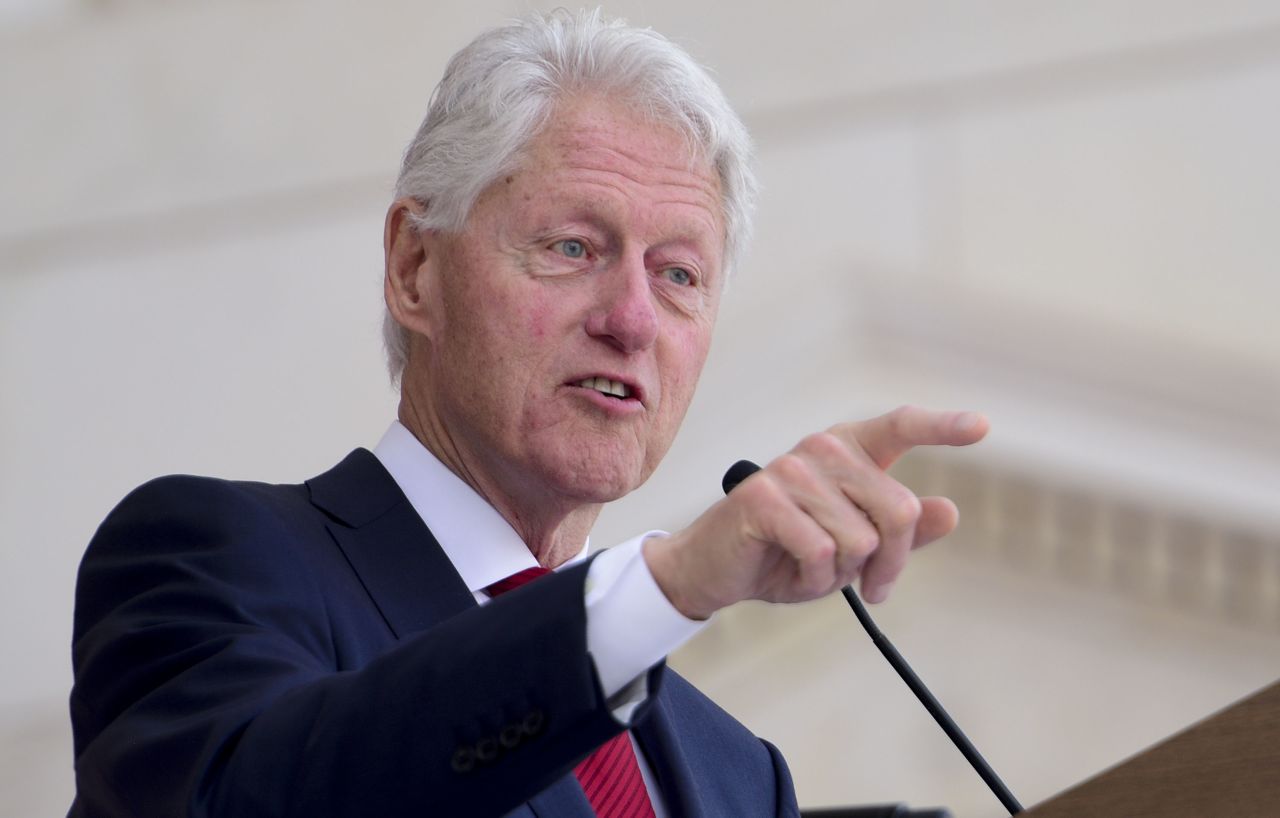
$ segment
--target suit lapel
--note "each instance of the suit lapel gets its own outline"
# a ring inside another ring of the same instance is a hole
[[[327,514],[326,525],[396,637],[402,640],[476,605],[475,599],[422,519],[375,456],[367,450],[357,449],[331,470],[307,482],[311,502]],[[538,818],[593,815],[592,809],[575,777],[570,772],[510,814],[513,818],[532,814]]]
[[[643,751],[662,791],[670,818],[701,818],[706,815],[699,796],[698,782],[693,778],[669,700],[675,679],[665,678],[648,714],[632,731]],[[675,677],[675,672],[668,667],[662,671]]]
[[[329,516],[326,525],[395,636],[400,639],[430,627],[476,604],[472,595],[425,524],[375,456],[363,449],[357,449],[331,470],[307,482],[312,502]]]

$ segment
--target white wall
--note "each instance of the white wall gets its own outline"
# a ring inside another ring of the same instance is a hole
[[[715,497],[721,469],[741,455],[766,460],[811,428],[911,401],[988,410],[996,430],[980,451],[946,453],[946,462],[997,475],[1025,475],[1099,501],[1134,503],[1158,517],[1191,511],[1208,532],[1249,532],[1273,554],[1280,545],[1280,440],[1272,430],[1280,397],[1280,336],[1274,322],[1280,175],[1267,150],[1280,140],[1280,15],[1269,2],[1144,2],[908,4],[882,3],[738,3],[730,20],[711,3],[616,3],[609,10],[672,35],[713,66],[757,135],[765,190],[755,251],[732,291],[702,389],[674,451],[649,486],[605,513],[595,539],[605,543],[644,525],[676,525]],[[382,374],[378,340],[381,220],[396,162],[447,56],[476,32],[525,6],[497,3],[91,3],[46,17],[10,15],[0,50],[0,517],[9,523],[0,548],[0,643],[12,661],[0,687],[0,815],[51,814],[70,801],[69,634],[73,570],[94,525],[132,485],[173,470],[280,481],[302,479],[379,436],[395,404]],[[885,613],[894,634],[1025,801],[1040,799],[1280,674],[1276,624],[1177,609],[1173,598],[1066,578],[961,538],[922,557]],[[747,608],[723,619],[675,661],[793,759],[803,804],[903,800],[949,804],[961,815],[999,814],[830,604],[780,611]],[[851,734],[848,749],[816,737],[827,720]]]

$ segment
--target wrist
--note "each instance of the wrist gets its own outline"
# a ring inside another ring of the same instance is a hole
[[[642,556],[656,584],[672,606],[682,615],[690,620],[703,621],[710,618],[715,609],[699,603],[689,592],[686,573],[680,564],[678,535],[653,536],[645,540],[641,549]]]

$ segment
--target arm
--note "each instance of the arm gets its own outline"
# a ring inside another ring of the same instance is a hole
[[[79,798],[72,814],[97,816],[474,815],[503,815],[568,771],[574,762],[620,728],[605,708],[586,650],[583,605],[584,567],[557,575],[488,606],[467,611],[398,644],[359,668],[346,670],[351,628],[333,573],[320,569],[338,550],[323,551],[259,493],[235,483],[171,477],[142,487],[111,514],[90,544],[78,580],[74,646],[76,684],[72,697]],[[455,771],[454,754],[515,726],[495,760]],[[370,633],[390,644],[378,620],[368,625]]]

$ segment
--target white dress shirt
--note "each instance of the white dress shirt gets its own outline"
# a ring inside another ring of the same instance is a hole
[[[587,647],[614,716],[627,725],[635,708],[648,697],[646,671],[700,630],[706,623],[688,619],[672,606],[654,580],[640,551],[645,538],[665,532],[651,531],[602,552],[590,566],[586,582]],[[420,443],[407,428],[395,420],[373,451],[418,513],[480,605],[490,600],[484,589],[498,581],[537,564],[530,550],[503,516]],[[656,781],[638,745],[635,753],[657,817],[664,818],[665,811]],[[564,565],[579,563],[587,557],[589,542]]]

